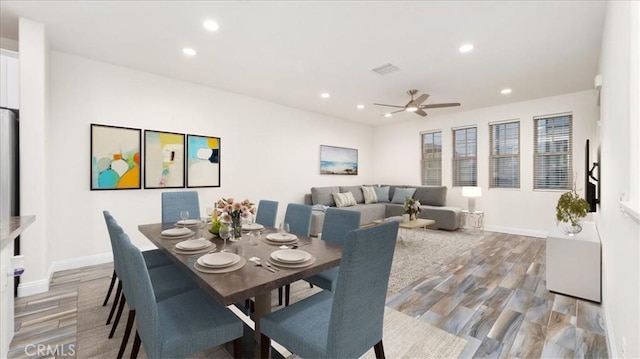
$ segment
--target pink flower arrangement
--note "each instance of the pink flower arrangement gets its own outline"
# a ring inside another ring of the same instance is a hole
[[[241,202],[236,201],[232,198],[221,198],[216,205],[216,209],[219,219],[224,222],[228,223],[241,218],[247,218],[250,214],[255,216],[256,210],[255,204],[246,199]]]

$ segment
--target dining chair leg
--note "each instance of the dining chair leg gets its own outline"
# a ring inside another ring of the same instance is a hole
[[[377,359],[384,359],[385,357],[382,340],[381,340],[376,344],[374,346],[374,351]]]
[[[106,306],[108,302],[109,298],[111,294],[117,277],[115,270],[114,268],[109,288],[103,303],[102,306]]]
[[[233,342],[233,354],[235,359],[237,359],[242,358],[243,354],[242,345],[242,337],[238,338],[236,338]]]
[[[261,332],[260,353],[260,358],[269,359],[271,354],[271,346],[270,342],[271,342],[270,338],[265,335]]]
[[[118,324],[123,311],[124,306],[126,299],[124,296],[124,293],[121,294],[120,303],[118,309],[112,328],[108,337],[110,339],[112,338],[114,334]]]
[[[138,354],[141,341],[140,337],[137,331],[136,332],[136,333],[132,349],[130,357],[132,359],[136,359]]]
[[[312,283],[309,283],[311,289],[312,288],[314,287]]]
[[[285,287],[285,307],[288,306],[289,306],[290,298],[290,286],[288,283]]]
[[[122,283],[119,279],[114,301],[109,315],[107,320],[106,325],[110,324],[114,313],[116,308],[118,304],[119,299],[121,295],[122,289]]]
[[[122,358],[127,345],[133,324],[135,316],[135,310],[130,310],[128,316],[127,322],[124,335],[123,336],[120,348],[117,357],[117,359],[121,359]]]
[[[283,287],[279,287],[278,290],[278,306],[281,306],[283,303]]]

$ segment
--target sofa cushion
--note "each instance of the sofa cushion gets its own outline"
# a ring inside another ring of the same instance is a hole
[[[405,200],[405,197],[413,197],[413,195],[416,190],[415,188],[395,188],[394,194],[391,203],[402,204],[404,204]]]
[[[417,187],[413,196],[413,198],[419,201],[421,205],[440,206],[445,206],[446,202],[447,186],[425,186],[423,187]]]
[[[378,201],[378,203],[389,203],[389,191],[390,187],[388,186],[383,186],[379,187],[374,187]]]
[[[362,190],[360,186],[340,186],[339,189],[340,189],[340,193],[344,193],[351,192],[357,204],[358,203],[364,203],[364,198]]]
[[[312,204],[320,204],[328,206],[334,206],[336,205],[332,195],[335,192],[339,192],[339,188],[336,186],[331,187],[311,187]]]
[[[338,208],[354,206],[357,204],[353,195],[352,192],[341,193],[335,192],[333,195],[334,200]]]
[[[364,198],[364,203],[367,204],[377,203],[378,201],[376,193],[374,187],[370,186],[362,186],[362,190]]]

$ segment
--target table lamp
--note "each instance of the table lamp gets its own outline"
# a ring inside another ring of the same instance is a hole
[[[468,198],[468,209],[469,213],[471,213],[475,212],[475,199],[482,196],[482,192],[480,187],[466,186],[462,188],[462,196],[463,196]]]

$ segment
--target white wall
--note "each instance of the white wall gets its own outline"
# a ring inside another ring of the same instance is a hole
[[[573,164],[577,177],[577,187],[581,193],[584,181],[584,145],[587,138],[594,139],[598,112],[596,105],[595,91],[590,90],[576,93],[445,115],[437,115],[437,109],[424,118],[409,114],[399,114],[417,118],[376,128],[374,136],[374,158],[374,178],[381,183],[417,185],[421,183],[420,171],[421,147],[421,131],[441,130],[443,147],[443,185],[449,188],[447,198],[448,205],[467,208],[467,199],[461,196],[461,187],[452,187],[452,128],[471,126],[476,126],[478,135],[478,183],[484,193],[476,202],[477,209],[485,211],[485,229],[546,237],[546,232],[555,225],[555,206],[562,191],[533,191],[533,116],[573,112]],[[521,157],[521,189],[489,189],[488,157],[489,153],[489,123],[512,119],[520,119]]]
[[[109,210],[135,241],[142,246],[151,245],[137,231],[137,224],[160,222],[160,189],[107,191],[89,191],[90,157],[90,123],[95,123],[221,137],[221,188],[198,189],[202,211],[221,197],[248,198],[256,203],[260,198],[280,201],[279,216],[283,218],[287,202],[301,202],[312,186],[335,184],[358,184],[370,182],[372,178],[372,127],[303,111],[252,98],[98,62],[58,52],[51,52],[51,109],[46,156],[48,171],[47,209],[48,223],[46,237],[50,244],[52,261],[57,262],[110,252],[110,246],[102,213],[104,209]],[[319,148],[321,144],[357,148],[359,152],[359,176],[319,175]]]
[[[633,193],[636,199],[640,190],[637,173],[633,174],[639,167],[637,154],[631,144],[638,141],[638,134],[631,134],[631,128],[638,129],[638,103],[637,90],[632,97],[631,84],[638,84],[638,79],[631,80],[631,48],[637,51],[640,38],[636,25],[635,33],[631,31],[631,24],[639,19],[638,2],[608,2],[600,63],[600,68],[603,78],[601,97],[601,123],[599,134],[602,168],[602,200],[596,220],[603,247],[603,299],[607,324],[608,336],[613,357],[640,358],[640,224],[625,216],[619,208],[619,202],[622,193]]]

